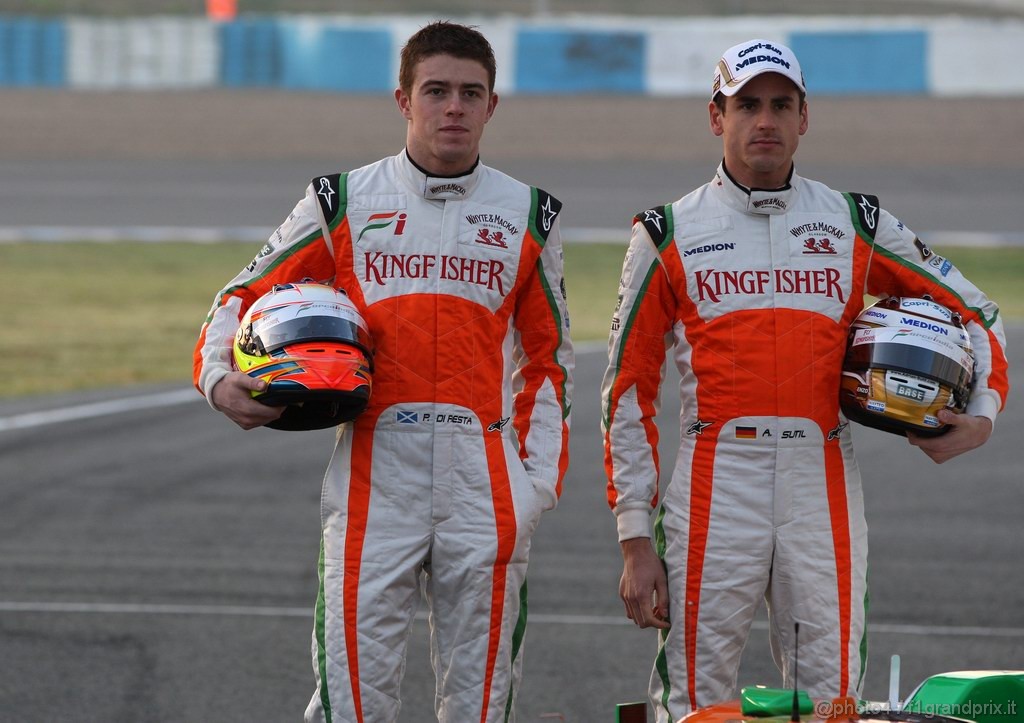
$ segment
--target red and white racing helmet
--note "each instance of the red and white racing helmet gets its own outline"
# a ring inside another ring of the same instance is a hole
[[[265,426],[285,430],[311,430],[334,426],[353,419],[366,408],[372,385],[372,345],[367,326],[359,312],[344,292],[322,284],[294,283],[276,286],[252,305],[244,316],[235,337],[232,359],[236,368],[252,377],[266,380],[267,386],[263,392],[253,392],[253,397],[267,405],[288,407],[281,417]]]
[[[862,312],[851,325],[841,378],[840,403],[844,414],[851,420],[892,433],[905,435],[908,430],[924,436],[935,436],[948,430],[938,419],[937,412],[946,407],[958,413],[965,411],[969,399],[975,360],[971,342],[959,315],[928,298],[910,298],[890,297],[874,304]]]

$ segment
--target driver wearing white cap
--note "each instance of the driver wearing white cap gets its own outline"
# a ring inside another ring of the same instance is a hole
[[[794,173],[793,156],[809,123],[803,75],[793,51],[780,44],[757,38],[728,49],[715,68],[709,127],[723,142],[724,158],[712,180],[680,200],[637,214],[621,277],[602,392],[608,499],[615,516],[625,565],[619,589],[629,618],[641,627],[659,627],[662,636],[649,691],[660,723],[679,720],[687,711],[734,698],[741,653],[762,598],[768,602],[772,650],[788,687],[796,665],[794,623],[799,623],[799,683],[816,699],[859,694],[864,669],[867,543],[861,484],[848,423],[839,406],[840,379],[849,327],[864,308],[864,295],[927,297],[961,315],[977,357],[970,404],[962,415],[943,408],[937,415],[951,430],[938,438],[908,437],[934,461],[942,462],[985,443],[1008,392],[1005,342],[997,306],[867,194],[840,193]],[[666,351],[670,350],[681,377],[681,438],[672,479],[659,499],[658,431],[655,422]]]
[[[725,96],[733,96],[750,80],[763,73],[771,72],[784,76],[794,83],[802,94],[806,94],[806,87],[800,65],[796,57],[790,49],[783,45],[764,40],[753,40],[734,46],[726,51],[716,67],[712,87],[712,97],[720,92]]]

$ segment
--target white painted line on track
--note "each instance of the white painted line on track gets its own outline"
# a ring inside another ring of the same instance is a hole
[[[203,244],[229,242],[256,243],[265,242],[275,230],[271,227],[253,226],[221,227],[136,226],[120,227],[29,226],[28,226],[0,227],[0,243],[61,243],[76,242],[109,243],[139,242],[143,243],[186,242]]]
[[[167,615],[200,616],[208,615],[231,616],[293,617],[309,617],[314,607],[233,606],[229,605],[173,604],[131,604],[80,602],[0,602],[0,612],[23,612],[69,614],[150,615]]]
[[[159,393],[135,396],[42,411],[18,414],[0,418],[0,432],[97,417],[132,411],[170,406],[191,402],[202,401],[202,397],[194,388],[188,388]]]
[[[83,602],[66,602],[0,601],[0,612],[75,614],[144,615],[292,617],[306,618],[313,616],[313,606],[293,607],[229,605],[175,604],[130,604]],[[1024,638],[1024,628],[1005,628],[973,626],[930,625],[888,623],[869,623],[869,632],[927,637],[934,636],[999,638]],[[633,626],[632,622],[623,616],[530,613],[528,620],[531,624],[574,626]],[[768,630],[768,621],[758,620],[753,623],[754,630]],[[417,620],[425,621],[428,615],[423,610],[416,615]]]
[[[163,226],[107,226],[93,227],[71,226],[0,226],[0,243],[49,243],[90,242],[103,243],[126,242],[158,243],[167,242],[186,242],[203,244],[228,242],[259,243],[266,241],[274,233],[274,226],[199,227]],[[932,246],[939,246],[993,248],[1024,245],[1024,232],[983,232],[930,230],[918,233]],[[608,228],[562,226],[561,235],[564,242],[573,244],[606,243],[621,245],[624,250],[629,241],[630,231],[629,226]]]
[[[115,414],[125,412],[170,406],[204,400],[194,388],[188,388],[153,394],[134,396],[43,411],[22,413],[0,418],[0,432],[22,429]],[[607,349],[607,341],[586,341],[575,344],[576,354],[604,353]]]

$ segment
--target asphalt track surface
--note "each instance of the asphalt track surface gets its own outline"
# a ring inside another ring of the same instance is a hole
[[[330,433],[241,432],[181,387],[97,392],[69,397],[22,399],[0,404],[0,451],[4,480],[0,493],[0,719],[4,721],[297,721],[313,688],[308,649],[316,587],[320,481],[333,441]],[[903,691],[927,675],[957,669],[1020,668],[1024,654],[1024,573],[1019,554],[1022,496],[1019,467],[1022,406],[1010,404],[986,448],[937,467],[899,438],[863,428],[854,430],[863,471],[870,533],[870,660],[864,693],[873,700],[886,699],[888,659],[894,653],[902,655]],[[604,495],[599,443],[597,387],[605,362],[603,351],[587,344],[579,354],[570,468],[560,506],[542,520],[531,556],[529,626],[518,720],[612,721],[615,703],[642,698],[656,647],[654,635],[626,623],[617,594],[620,559]],[[424,621],[417,621],[409,650],[401,721],[431,721],[432,685]],[[745,653],[741,681],[778,685],[762,615]],[[663,459],[671,459],[677,409],[669,384],[662,415],[664,430]],[[1024,328],[1017,327],[1010,355],[1018,390],[1024,365]],[[139,408],[117,411],[99,403],[133,398]]]
[[[0,400],[0,721],[297,721],[313,689],[308,645],[316,587],[320,481],[333,443],[329,432],[239,431],[183,386],[94,391],[68,396]],[[282,150],[271,141],[286,138],[265,118],[246,126],[247,114],[271,110],[247,95],[219,98],[2,93],[0,119],[26,140],[0,151],[0,216],[11,225],[151,225],[231,217],[228,226],[274,224],[289,210],[307,177],[324,170],[306,133]],[[986,448],[938,467],[896,437],[857,427],[870,533],[870,661],[864,693],[873,700],[888,696],[888,656],[902,655],[903,693],[926,675],[955,669],[1024,667],[1024,567],[1020,563],[1020,521],[1024,507],[1019,466],[1023,408],[1011,401]],[[603,491],[597,389],[605,361],[600,347],[580,345],[570,467],[561,504],[540,523],[530,562],[530,617],[518,720],[612,721],[615,702],[644,698],[656,637],[627,623],[616,594],[621,561]],[[905,101],[885,120],[897,140],[884,151],[858,134],[852,105],[828,104],[820,113],[851,125],[827,147],[804,145],[810,164],[875,181],[846,185],[820,172],[831,184],[884,194],[884,185],[923,215],[946,219],[920,228],[1017,232],[1024,144],[1010,143],[1024,121],[1012,102],[984,101],[933,104]],[[495,165],[545,169],[555,183],[533,178],[565,198],[589,199],[595,218],[612,197],[625,214],[679,194],[675,191],[632,189],[637,204],[613,192],[627,168],[631,182],[696,184],[716,161],[712,136],[702,136],[700,151],[656,130],[664,112],[696,101],[658,101],[637,110],[610,99],[606,117],[566,134],[551,101],[526,109],[510,100],[511,115],[532,129],[520,138],[515,123],[494,134],[507,145]],[[403,722],[431,721],[432,693],[424,620],[415,623],[403,688]],[[741,681],[778,684],[762,617],[745,652]],[[356,156],[334,151],[337,144],[381,156],[384,142],[339,130],[333,139],[315,138],[331,162]],[[663,395],[663,460],[672,460],[678,406],[669,382]],[[282,127],[344,105],[336,99],[311,98],[301,113],[281,106],[275,122]],[[1009,328],[1012,383],[1021,388],[1024,326]],[[906,131],[914,115],[948,122],[946,133],[924,124],[919,137]],[[887,101],[861,103],[876,132]],[[216,142],[204,138],[188,120],[203,113]],[[602,104],[585,98],[568,104],[593,116]],[[79,123],[48,117],[63,106]],[[581,217],[579,227],[600,227],[612,222]],[[251,201],[284,195],[272,210]],[[244,148],[233,147],[242,133],[255,134]],[[214,215],[197,202],[209,192]],[[913,225],[900,203],[886,203]],[[154,130],[160,103],[167,118]],[[662,175],[646,180],[646,166]],[[209,173],[208,185],[189,189]]]
[[[298,201],[312,176],[360,166],[401,150],[405,124],[391,98],[265,92],[87,93],[0,89],[0,126],[9,142],[0,147],[0,240],[14,230],[160,227],[162,236],[176,236],[169,228],[207,228],[223,236],[265,240]],[[796,157],[800,172],[839,189],[871,193],[932,245],[941,244],[951,232],[961,240],[979,234],[1021,244],[1020,190],[1024,183],[1024,99],[810,98],[810,128]],[[483,160],[555,195],[564,202],[562,225],[567,238],[597,229],[605,240],[626,239],[633,213],[674,200],[712,177],[722,146],[708,128],[706,101],[697,98],[557,97],[502,98],[484,136]]]

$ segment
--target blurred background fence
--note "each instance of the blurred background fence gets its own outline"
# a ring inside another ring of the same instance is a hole
[[[623,0],[587,3],[567,0],[512,0],[500,3],[391,2],[415,14],[387,14],[389,0],[342,2],[304,0],[286,3],[290,14],[279,13],[284,2],[226,0],[229,12],[218,17],[208,12],[217,2],[151,0],[144,15],[133,4],[114,0],[3,1],[0,11],[0,86],[81,89],[267,88],[366,94],[388,94],[396,84],[399,51],[405,38],[428,21],[444,16],[478,25],[492,41],[498,60],[497,91],[508,94],[573,94],[594,93],[701,96],[709,92],[711,69],[723,48],[754,36],[788,43],[801,59],[812,95],[884,94],[948,96],[1024,96],[1024,73],[1017,72],[1024,35],[1024,3],[1020,0],[906,0],[888,3],[781,0],[772,6],[793,14],[751,15],[762,3],[728,0],[715,3],[638,0],[627,4],[633,14],[610,14],[628,8]],[[578,12],[585,6],[601,8],[606,14]],[[358,12],[373,7],[375,14]]]
[[[144,15],[200,15],[227,6],[243,13],[427,14],[436,16],[483,15],[603,14],[681,16],[731,16],[744,14],[843,15],[926,15],[951,14],[998,17],[1024,15],[1024,0],[769,0],[601,0],[144,0],[0,0],[0,13],[47,15],[135,16]]]

